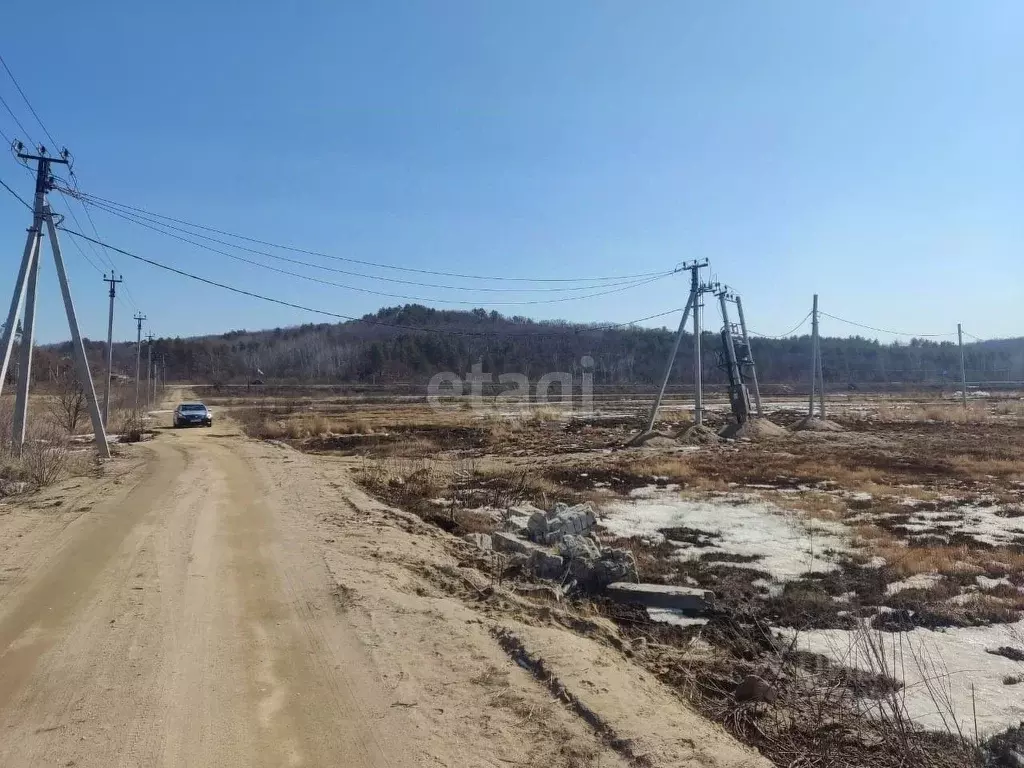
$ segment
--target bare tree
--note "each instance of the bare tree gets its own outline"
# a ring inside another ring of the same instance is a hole
[[[69,435],[75,433],[78,425],[86,409],[86,395],[81,381],[73,364],[65,364],[58,370],[56,396],[51,403],[51,413],[56,424],[67,431]]]

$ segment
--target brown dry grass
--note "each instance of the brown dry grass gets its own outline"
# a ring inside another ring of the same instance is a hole
[[[807,491],[797,495],[791,494],[768,494],[774,503],[782,507],[802,512],[809,517],[832,522],[844,521],[848,511],[847,506],[844,500],[832,494],[816,491]]]
[[[968,455],[959,455],[948,457],[947,463],[959,474],[972,478],[987,476],[1013,480],[1024,478],[1024,461],[1020,460],[993,458],[980,458]]]
[[[966,411],[961,403],[887,404],[880,405],[875,412],[881,421],[892,422],[950,422],[955,423],[988,421],[991,416],[987,402],[973,401],[968,403]]]

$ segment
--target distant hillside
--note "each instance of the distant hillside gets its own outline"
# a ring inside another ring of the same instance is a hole
[[[385,308],[359,322],[308,325],[257,331],[237,331],[217,336],[155,340],[154,358],[165,359],[168,379],[200,383],[249,381],[256,378],[279,382],[368,383],[424,382],[439,371],[468,372],[477,361],[490,373],[521,372],[534,379],[549,371],[579,372],[583,355],[594,357],[595,384],[650,385],[659,380],[674,337],[674,329],[601,328],[558,321],[541,322],[480,310],[452,311],[410,305]],[[825,378],[833,384],[942,383],[955,386],[959,376],[959,355],[956,343],[915,340],[907,344],[886,344],[860,337],[822,339]],[[809,376],[809,336],[780,339],[754,338],[753,349],[762,382],[799,385]],[[970,344],[965,350],[970,381],[1024,380],[1024,338]],[[718,335],[708,332],[703,340],[706,378],[711,385],[724,383],[724,374],[717,368],[721,344]],[[680,350],[674,380],[687,384],[692,378],[692,342],[688,335]],[[134,344],[116,344],[114,370],[134,375]],[[103,343],[89,342],[89,355],[98,371],[102,365]],[[58,357],[70,348],[65,344],[51,349]],[[430,330],[420,331],[387,326],[405,326]]]

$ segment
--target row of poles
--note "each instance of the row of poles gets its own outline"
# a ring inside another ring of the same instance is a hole
[[[53,189],[51,164],[69,165],[67,149],[58,158],[48,154],[41,146],[37,155],[18,152],[19,159],[36,162],[36,178],[32,225],[29,229],[21,262],[0,344],[2,359],[0,366],[0,395],[3,390],[12,356],[18,318],[24,305],[24,319],[20,330],[19,372],[12,425],[12,446],[19,455],[25,443],[35,324],[38,280],[44,226],[50,243],[72,340],[72,353],[78,378],[85,395],[99,455],[104,458],[111,456],[105,428],[109,419],[110,394],[112,377],[113,319],[116,285],[124,281],[119,277],[103,277],[109,285],[110,302],[108,320],[107,353],[107,374],[102,412],[98,401],[70,290],[53,212],[47,200],[47,193]],[[139,312],[134,317],[137,323],[136,384],[135,411],[139,411],[140,403],[142,322],[147,318]],[[153,373],[153,336],[149,333],[149,375],[147,379],[147,400],[155,399],[155,379]]]
[[[762,407],[759,386],[741,300],[738,294],[717,283],[702,283],[698,271],[708,266],[707,260],[685,262],[676,271],[689,270],[691,274],[690,291],[659,390],[650,412],[646,430],[633,440],[639,440],[653,431],[684,333],[691,314],[693,319],[694,389],[694,426],[703,424],[702,327],[702,296],[710,291],[719,298],[723,324],[722,336],[729,382],[730,405],[740,424],[751,415],[762,416]],[[814,294],[812,303],[811,362],[808,417],[826,419],[827,413],[820,338],[819,296]],[[961,400],[964,410],[968,407],[967,383],[962,324],[958,322],[957,329],[960,363]],[[730,323],[728,303],[735,304],[739,322],[738,328]],[[752,410],[749,400],[751,394],[755,402]],[[737,351],[736,344],[742,344],[742,352]]]
[[[109,306],[108,313],[107,358],[106,381],[103,406],[103,419],[106,426],[109,422],[109,409],[111,385],[113,374],[113,325],[116,294],[116,286],[123,282],[123,278],[111,272],[109,277],[104,275],[103,279],[108,285]],[[133,317],[137,326],[135,381],[135,411],[138,412],[140,404],[142,335],[143,322],[148,318],[138,311]],[[148,355],[147,368],[147,387],[146,398],[147,404],[152,405],[156,395],[156,372],[153,359],[153,333],[146,335]]]
[[[812,418],[816,416],[822,419],[827,418],[819,328],[819,299],[818,294],[813,294],[811,315],[812,321],[811,345],[812,349],[811,362],[810,391],[808,415]],[[961,388],[960,392],[962,405],[965,411],[968,407],[968,395],[962,323],[957,323],[957,330]],[[817,414],[815,406],[817,400]]]

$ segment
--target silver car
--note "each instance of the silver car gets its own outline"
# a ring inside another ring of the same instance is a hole
[[[188,403],[182,403],[178,405],[174,412],[173,419],[173,424],[174,428],[178,428],[192,426],[201,426],[212,427],[213,416],[211,411],[202,402],[192,402]]]

